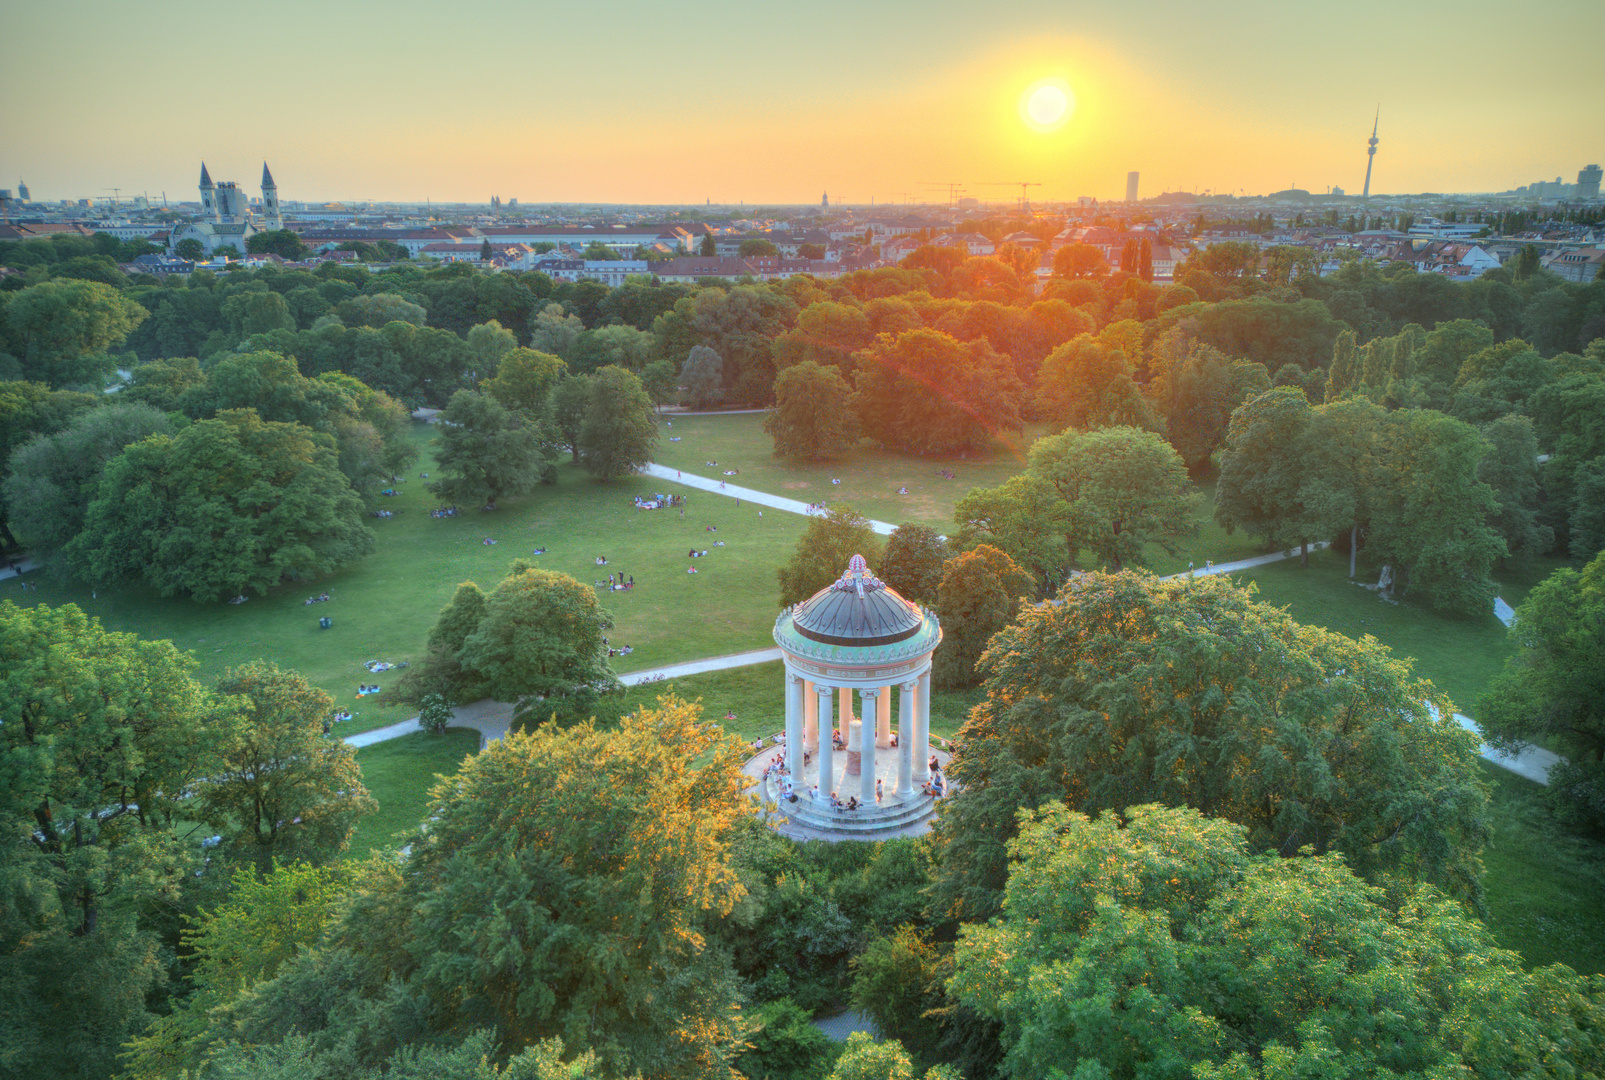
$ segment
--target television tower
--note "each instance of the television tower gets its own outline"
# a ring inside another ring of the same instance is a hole
[[[1376,149],[1379,141],[1376,133],[1379,120],[1379,114],[1380,110],[1378,105],[1376,117],[1374,121],[1373,132],[1368,141],[1368,160],[1366,176],[1362,196],[1363,200],[1369,198],[1369,188]]]

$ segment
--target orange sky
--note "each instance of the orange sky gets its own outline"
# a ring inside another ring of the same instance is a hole
[[[488,200],[680,203],[815,203],[827,189],[835,202],[946,201],[932,182],[957,182],[980,199],[1010,201],[1020,190],[990,182],[1034,180],[1033,200],[1122,197],[1127,169],[1141,170],[1143,191],[1361,188],[1372,110],[1383,107],[1374,191],[1496,191],[1605,160],[1605,70],[1596,53],[1605,35],[1605,2],[1540,0],[1516,8],[1477,1],[1317,5],[1251,0],[1185,5],[1132,0],[1095,9],[1059,2],[831,1],[785,8],[709,0],[673,5],[607,0],[557,9],[505,0],[280,3],[248,7],[174,1],[139,5],[61,0],[12,8],[0,20],[0,185],[26,180],[37,200],[141,192],[193,200],[199,163],[254,190],[265,157],[286,200]],[[1031,131],[1019,113],[1020,95],[1043,78],[1062,79],[1077,100],[1071,120],[1052,133]]]

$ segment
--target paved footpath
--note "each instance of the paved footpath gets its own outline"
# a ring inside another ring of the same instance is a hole
[[[747,500],[755,504],[805,516],[811,513],[805,503],[651,463],[642,470],[646,475],[727,497]],[[619,676],[626,687],[674,679],[690,675],[772,662],[782,659],[778,647],[691,661]],[[1478,748],[1481,756],[1493,763],[1543,785],[1548,783],[1548,773],[1559,758],[1551,752],[1534,746],[1516,755],[1507,755],[1484,743]],[[483,700],[457,709],[453,726],[471,726],[482,733],[482,745],[507,733],[513,707]],[[1300,553],[1297,548],[1225,563],[1214,563],[1169,575],[1166,579],[1233,573],[1295,557]],[[420,731],[416,716],[410,720],[346,738],[347,742],[359,748]],[[1480,737],[1480,728],[1469,718],[1457,713],[1454,718],[1465,728]],[[871,521],[875,533],[888,536],[896,528],[887,522]],[[1328,546],[1322,542],[1309,545],[1312,552]]]

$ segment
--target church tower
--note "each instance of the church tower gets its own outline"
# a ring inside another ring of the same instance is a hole
[[[275,231],[282,230],[283,226],[276,185],[265,161],[264,163],[261,182],[262,199],[261,203],[265,229]]]
[[[215,194],[215,185],[210,177],[206,166],[203,161],[199,186],[201,196],[202,212],[215,220],[217,219],[217,206]]]

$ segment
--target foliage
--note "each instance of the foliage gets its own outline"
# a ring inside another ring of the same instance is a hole
[[[652,402],[637,376],[625,368],[609,365],[598,370],[590,379],[591,397],[579,435],[580,458],[586,470],[605,483],[620,475],[634,472],[651,463],[658,439],[658,426]]]
[[[1019,412],[1023,389],[1012,367],[985,339],[964,343],[936,330],[916,329],[877,342],[859,356],[857,407],[865,430],[887,445],[921,455],[983,449],[997,434],[1021,428]]]
[[[296,233],[287,229],[262,231],[254,234],[246,241],[247,251],[253,254],[263,253],[277,255],[288,261],[298,261],[306,258],[309,251],[307,246]]]
[[[1072,560],[1080,549],[1089,549],[1100,561],[1118,571],[1125,565],[1142,566],[1145,545],[1154,544],[1174,554],[1177,541],[1198,531],[1193,518],[1193,500],[1185,468],[1178,454],[1158,434],[1129,427],[1112,427],[1082,434],[1070,432],[1037,440],[1028,456],[1030,472],[1050,484],[1069,507],[1066,541]]]
[[[804,360],[786,368],[777,375],[774,386],[775,404],[764,417],[764,430],[774,439],[774,456],[788,460],[807,461],[835,460],[846,456],[857,443],[861,423],[854,407],[852,389],[835,368]]]
[[[1600,554],[1581,571],[1562,567],[1533,589],[1518,608],[1509,635],[1517,648],[1478,706],[1478,720],[1491,743],[1511,749],[1539,741],[1551,745],[1563,758],[1551,772],[1547,794],[1560,817],[1597,832],[1605,832],[1605,554]]]
[[[900,1043],[895,1040],[876,1041],[864,1032],[853,1032],[849,1037],[841,1055],[827,1080],[917,1080],[912,1061]],[[958,1080],[958,1072],[946,1066],[934,1066],[924,1074],[924,1080]]]
[[[564,731],[548,725],[493,742],[434,792],[429,827],[416,837],[397,911],[406,924],[370,928],[408,943],[417,960],[409,982],[430,997],[441,1024],[492,1021],[503,1045],[521,1046],[555,1035],[593,1048],[612,1071],[682,1076],[724,1076],[736,1027],[737,988],[726,957],[707,946],[703,920],[727,916],[744,893],[730,864],[729,839],[733,824],[744,815],[743,747],[702,720],[697,707],[666,697],[657,707],[622,718],[618,731],[601,731],[589,722]]]
[[[845,572],[853,554],[863,555],[872,568],[880,562],[881,542],[865,519],[849,506],[842,505],[821,516],[811,516],[804,532],[797,542],[791,560],[777,570],[780,589],[779,604],[784,608],[805,600],[837,580]]]
[[[1481,435],[1489,450],[1478,466],[1477,479],[1491,486],[1497,502],[1489,523],[1504,541],[1511,558],[1523,562],[1548,553],[1554,546],[1554,528],[1539,523],[1542,495],[1538,445],[1533,423],[1528,417],[1514,414],[1502,417],[1483,427]]]
[[[454,718],[454,706],[446,697],[439,693],[427,693],[420,698],[418,719],[420,727],[431,734],[439,735],[443,734]]]
[[[262,593],[283,580],[324,574],[373,550],[374,536],[361,522],[362,504],[339,469],[333,439],[292,423],[264,422],[250,409],[237,409],[194,423],[172,436],[158,434],[130,446],[106,466],[95,498],[89,505],[83,530],[65,551],[77,574],[99,583],[142,577],[165,596],[186,594],[198,601],[215,601],[251,590]]]
[[[1470,1075],[1578,1076],[1597,1071],[1605,1062],[1599,1039],[1605,1020],[1605,986],[1559,966],[1528,973],[1516,955],[1496,949],[1483,926],[1428,886],[1415,888],[1395,903],[1351,873],[1335,855],[1287,860],[1255,854],[1243,827],[1193,811],[1145,805],[1091,819],[1058,805],[1022,817],[1020,835],[1011,843],[1007,903],[1000,921],[962,928],[951,992],[1004,1024],[1004,1076],[1260,1078],[1298,1076],[1437,1077],[1448,1071]]]
[[[10,511],[4,481],[10,474],[12,456],[16,450],[36,437],[53,435],[67,426],[77,412],[102,406],[102,396],[70,391],[52,391],[39,382],[0,380],[0,538],[14,545],[15,541],[6,520]]]
[[[1031,575],[1016,564],[1007,554],[989,545],[981,544],[947,561],[940,581],[938,607],[942,620],[943,639],[933,659],[933,679],[938,688],[951,689],[973,685],[979,680],[976,664],[993,635],[1014,620],[1023,599],[1029,595],[1035,583]]]
[[[929,526],[905,522],[897,527],[888,538],[877,576],[905,598],[927,606],[935,607],[944,567],[951,553],[945,538]]]
[[[721,400],[723,393],[722,386],[724,363],[719,354],[708,346],[698,345],[691,349],[681,371],[680,378],[687,395],[687,403],[694,408],[701,408]]]
[[[483,682],[485,694],[501,702],[521,702],[536,723],[554,713],[568,720],[585,715],[597,695],[613,689],[617,682],[607,662],[608,650],[603,636],[613,625],[610,615],[598,604],[595,591],[564,573],[536,570],[520,559],[485,601],[483,614],[463,639],[457,656],[463,669]],[[443,641],[448,632],[436,627]]]
[[[145,309],[108,284],[83,280],[45,281],[9,295],[4,302],[1,326],[7,335],[9,350],[22,364],[22,378],[42,382],[53,388],[72,387],[100,388],[101,381],[115,370],[115,362],[107,351],[121,342],[148,314]]]
[[[239,705],[239,715],[215,735],[221,760],[201,788],[200,815],[224,837],[227,850],[266,868],[274,859],[323,865],[344,852],[357,819],[377,806],[362,783],[353,746],[325,735],[333,713],[333,700],[296,672],[282,671],[271,662],[259,661],[225,672],[216,690]]]
[[[346,874],[338,867],[314,867],[300,862],[280,865],[276,860],[264,874],[253,867],[237,867],[232,875],[227,901],[211,912],[203,911],[184,935],[184,945],[193,958],[190,992],[169,1015],[161,1017],[146,1032],[131,1041],[122,1057],[122,1076],[130,1080],[162,1080],[183,1069],[197,1070],[206,1051],[222,1034],[213,1011],[226,1009],[236,995],[273,976],[294,956],[315,946],[347,887]]]
[[[496,398],[467,390],[457,391],[437,419],[436,460],[444,476],[429,487],[449,503],[493,507],[500,497],[526,494],[537,486],[550,463],[542,454],[543,442],[534,423],[506,409]]]
[[[943,1034],[939,1020],[931,1013],[946,1004],[942,983],[945,964],[938,948],[911,925],[902,925],[890,934],[876,937],[853,961],[854,977],[851,989],[852,1006],[870,1017],[880,1033],[901,1043],[916,1061],[927,1062],[936,1060]]]
[[[16,451],[11,460],[11,475],[5,479],[5,505],[15,507],[14,522],[27,538],[36,561],[58,551],[82,530],[86,510],[97,489],[101,470],[126,447],[152,435],[169,431],[169,418],[146,405],[120,403],[79,413],[65,429],[51,436],[37,438]]]
[[[1270,388],[1270,380],[1264,365],[1232,360],[1211,346],[1193,343],[1173,332],[1155,345],[1151,364],[1155,374],[1144,390],[1164,419],[1164,433],[1194,476],[1206,473],[1213,453],[1223,445],[1232,413],[1244,401]]]
[[[1454,722],[1447,700],[1373,639],[1358,641],[1295,621],[1219,576],[1164,582],[1142,573],[1082,576],[1063,588],[1056,603],[1024,608],[1017,622],[994,637],[981,662],[987,696],[966,721],[951,772],[957,789],[937,824],[944,851],[936,894],[942,908],[968,920],[996,913],[1004,881],[1003,843],[1012,833],[1016,809],[1054,801],[1088,813],[1153,801],[1193,807],[1244,826],[1253,848],[1292,857],[1304,848],[1341,851],[1357,872],[1378,883],[1428,881],[1459,897],[1476,897],[1485,798],[1476,769],[1476,739]]]
[[[955,505],[954,518],[957,528],[953,546],[963,551],[983,542],[994,546],[1036,577],[1038,599],[1051,595],[1076,561],[1077,549],[1071,546],[1073,531],[1071,511],[1055,487],[1040,476],[1028,471],[993,489],[975,488]]]
[[[1110,426],[1157,427],[1157,418],[1135,383],[1133,362],[1123,351],[1086,333],[1058,347],[1043,360],[1037,382],[1038,413],[1058,430],[1072,428],[1079,431]]]
[[[165,642],[108,632],[74,606],[21,609],[0,600],[0,817],[9,841],[0,852],[0,999],[5,1002],[0,1069],[17,1076],[102,1077],[111,1074],[116,1047],[146,1023],[145,994],[165,982],[156,936],[139,922],[148,905],[174,897],[198,861],[174,834],[186,812],[186,792],[213,772],[217,762],[207,730],[214,710],[210,696],[191,677],[193,662]]]
[[[811,1080],[824,1074],[833,1056],[833,1048],[829,1037],[812,1023],[810,1015],[789,998],[781,998],[762,1005],[750,1014],[747,1047],[734,1062],[740,1074],[753,1080]]]

